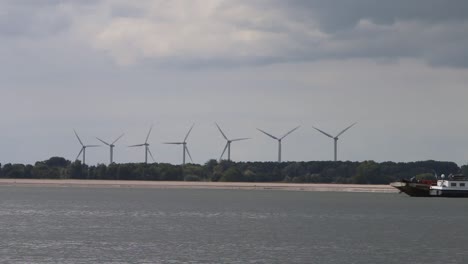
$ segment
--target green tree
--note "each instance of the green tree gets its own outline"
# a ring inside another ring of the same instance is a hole
[[[306,173],[306,171],[302,164],[297,162],[293,162],[289,164],[282,170],[282,172],[284,176],[295,177],[304,176]]]
[[[373,184],[380,183],[379,178],[380,174],[379,172],[379,168],[378,164],[373,161],[365,161],[359,165],[357,169],[357,173],[353,178],[353,183],[362,184]]]
[[[46,165],[50,167],[67,167],[71,162],[62,157],[52,157],[47,160],[43,162]]]
[[[106,165],[102,164],[98,164],[96,168],[94,174],[95,172],[95,179],[113,179],[108,177],[107,170],[108,167]]]
[[[468,163],[467,165],[463,165],[461,168],[461,172],[464,176],[468,176]]]
[[[225,171],[222,176],[220,180],[220,181],[227,182],[238,182],[243,181],[243,176],[240,170],[235,167],[231,167]]]
[[[6,164],[4,170],[4,174],[6,178],[26,178],[23,176],[25,176],[24,172],[25,170],[25,166],[22,164]]]
[[[68,172],[69,178],[74,179],[83,179],[83,172],[86,170],[82,167],[84,167],[81,163],[81,161],[77,160],[69,165],[68,168]]]
[[[201,180],[200,177],[199,177],[196,175],[190,174],[188,174],[184,176],[184,181],[199,181]]]
[[[119,168],[120,165],[115,163],[111,163],[107,168],[107,179],[111,179],[118,180],[120,179],[118,174]]]
[[[250,169],[246,169],[243,173],[243,177],[245,181],[250,182],[254,182],[256,181],[256,177],[257,175],[254,171]]]

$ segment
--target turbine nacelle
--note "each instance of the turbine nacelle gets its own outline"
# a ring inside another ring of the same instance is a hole
[[[281,146],[282,140],[288,136],[290,134],[296,130],[300,128],[300,126],[298,126],[291,130],[281,137],[279,137],[279,138],[265,131],[258,128],[256,129],[258,130],[269,137],[273,139],[278,141],[278,162],[281,162],[281,158],[282,150]]]
[[[163,144],[180,145],[184,146],[183,147],[183,151],[182,164],[185,165],[186,155],[187,154],[192,162],[193,162],[191,155],[187,146],[187,140],[194,126],[194,124],[193,123],[186,135],[183,141],[181,142],[167,142]]]
[[[217,123],[215,123],[215,124],[223,137],[226,141],[226,144],[220,157],[220,161],[221,160],[223,156],[227,149],[228,151],[228,161],[230,161],[230,147],[232,142],[241,141],[246,140],[251,138],[245,138],[229,139],[225,134]]]
[[[148,141],[153,128],[153,125],[151,125],[151,126],[148,133],[144,143],[133,145],[127,146],[130,147],[140,147],[144,146],[145,152],[145,163],[147,163],[148,157],[148,153],[154,162],[155,160],[149,148],[150,143],[149,145]]]
[[[100,145],[85,145],[81,139],[76,131],[77,130],[73,130],[75,135],[79,142],[82,147],[81,147],[80,151],[77,156],[76,159],[77,160],[81,154],[83,155],[82,158],[82,164],[85,165],[86,152],[86,148],[93,147],[100,147]]]
[[[97,139],[106,145],[109,146],[110,150],[110,164],[114,163],[113,162],[113,148],[115,147],[115,143],[121,138],[125,135],[123,134],[122,134],[111,143],[109,143],[97,137],[95,138]]]
[[[333,136],[326,132],[315,127],[312,127],[315,129],[326,136],[333,139],[334,141],[334,161],[337,161],[337,143],[339,139],[339,137],[352,127],[358,123],[356,122],[352,124],[344,129],[339,133],[335,136]]]

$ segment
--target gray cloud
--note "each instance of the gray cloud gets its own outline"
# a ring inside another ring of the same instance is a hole
[[[52,36],[69,30],[71,23],[70,18],[66,12],[65,6],[63,5],[64,1],[56,0],[34,1],[14,1],[8,0],[0,2],[0,37],[9,38],[40,38]]]
[[[463,164],[468,158],[466,139],[468,127],[464,121],[468,109],[464,101],[467,97],[468,25],[465,17],[466,5],[457,1],[431,2],[436,7],[418,9],[416,3],[424,5],[429,1],[388,1],[376,7],[369,1],[349,0],[345,1],[207,0],[136,1],[118,0],[86,1],[0,1],[0,75],[2,103],[0,162],[33,162],[57,154],[73,159],[79,149],[71,129],[76,128],[84,139],[94,143],[94,136],[113,137],[126,132],[116,158],[121,162],[142,160],[142,152],[129,150],[122,146],[140,142],[152,121],[156,123],[152,147],[158,161],[179,163],[181,151],[158,144],[183,134],[193,121],[197,123],[190,143],[196,163],[219,157],[224,142],[212,122],[220,122],[229,134],[254,137],[251,143],[236,145],[232,156],[237,160],[275,160],[275,145],[256,131],[256,126],[280,134],[297,125],[304,125],[285,143],[284,158],[292,160],[314,160],[329,159],[332,154],[331,142],[317,134],[311,126],[315,125],[331,132],[338,131],[353,121],[359,121],[359,126],[349,132],[340,144],[340,157],[353,160],[408,160],[431,159],[454,160]],[[107,151],[102,149],[88,154],[93,163],[107,161]]]
[[[48,0],[44,1],[7,1],[2,3],[0,17],[0,36],[49,36],[64,32],[83,45],[93,48],[108,55],[121,65],[148,63],[185,66],[195,65],[232,66],[298,61],[358,58],[382,58],[387,59],[416,58],[437,66],[468,67],[466,48],[468,44],[468,2],[460,0],[442,1],[435,0],[407,1],[344,0],[336,1],[316,0],[268,1],[264,0],[220,1],[157,1],[144,0],[138,1],[86,1],[74,1]]]
[[[388,1],[366,0],[338,0],[334,1],[318,0],[309,1],[307,0],[293,0],[286,3],[283,1],[276,1],[278,5],[282,5],[285,9],[290,11],[293,17],[300,17],[306,19],[317,19],[324,30],[333,32],[340,30],[346,30],[354,27],[360,20],[365,19],[377,24],[393,24],[398,21],[406,20],[413,21],[418,20],[426,22],[437,23],[447,21],[468,20],[468,2],[463,0],[450,0],[446,1],[434,0],[402,0]]]

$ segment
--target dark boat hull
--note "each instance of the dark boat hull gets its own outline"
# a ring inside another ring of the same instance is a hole
[[[462,198],[464,197],[468,197],[468,191],[452,190],[431,190],[430,193],[431,196],[444,197],[458,197]]]
[[[410,196],[417,197],[431,197],[430,190],[430,186],[432,185],[419,183],[405,182],[396,182],[391,184],[391,186]]]
[[[415,197],[460,197],[460,198],[464,197],[468,197],[468,190],[450,190],[444,189],[440,190],[436,189],[431,189],[431,184],[422,183],[416,182],[412,182],[403,181],[391,183],[391,186],[410,196]]]

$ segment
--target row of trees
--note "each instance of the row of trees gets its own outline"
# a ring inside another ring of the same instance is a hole
[[[203,165],[189,164],[184,166],[161,163],[148,164],[136,163],[89,166],[83,165],[78,161],[72,162],[60,157],[53,157],[45,161],[37,162],[33,165],[13,164],[0,165],[0,178],[58,179],[94,179],[127,180],[181,181],[215,181],[238,182],[283,182],[306,183],[345,183],[368,184],[386,184],[404,178],[408,179],[413,177],[422,178],[429,178],[436,173],[454,174],[461,172],[468,176],[468,165],[460,167],[452,162],[429,161],[411,162],[404,163],[386,162],[378,163],[373,161],[353,162],[312,161],[308,162],[234,162],[210,160]]]

